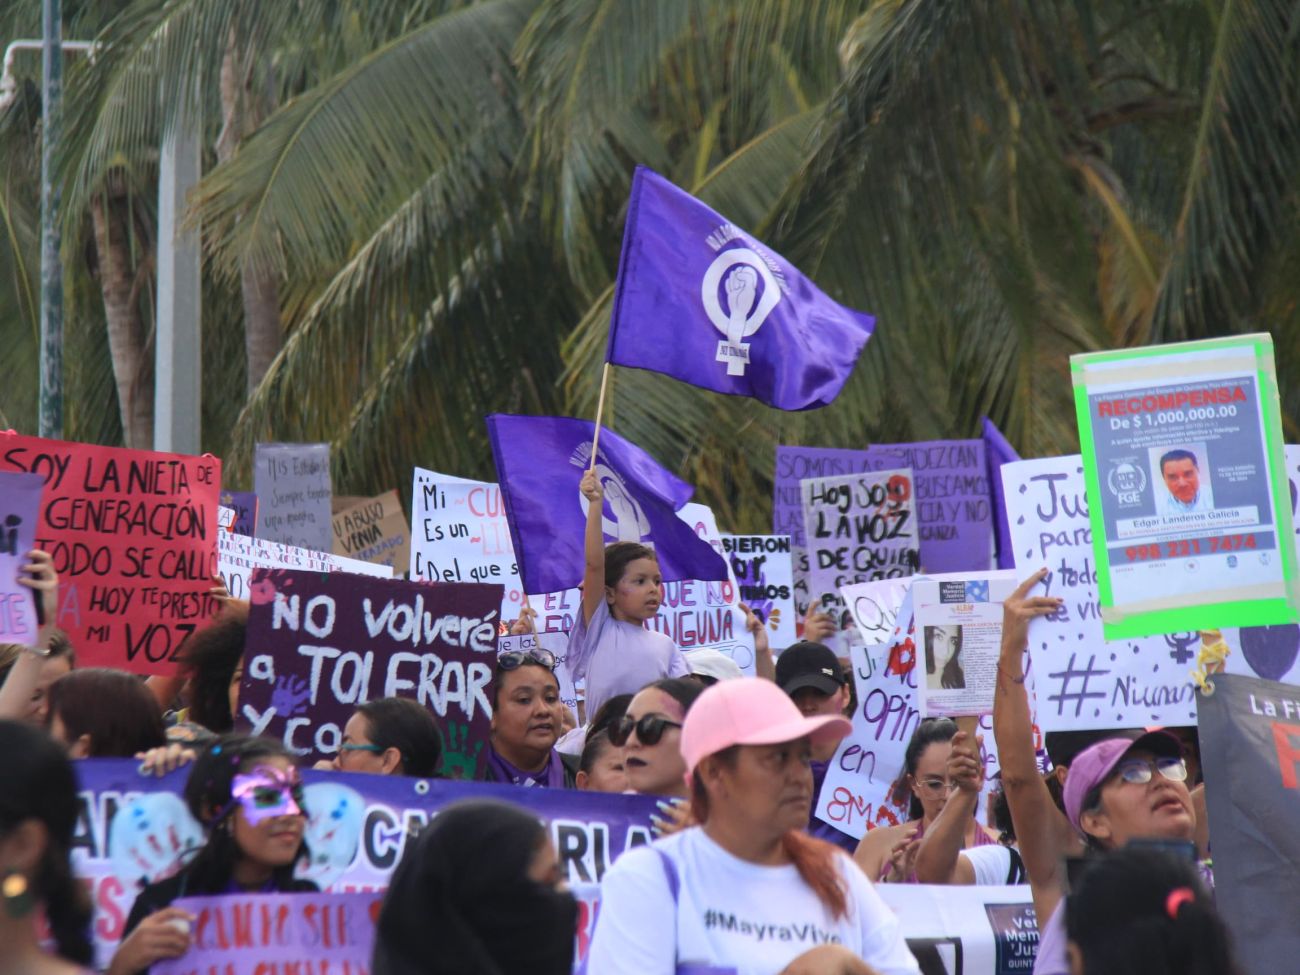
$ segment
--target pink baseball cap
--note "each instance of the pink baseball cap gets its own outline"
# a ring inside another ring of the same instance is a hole
[[[1063,791],[1063,802],[1068,819],[1075,829],[1081,831],[1080,820],[1089,792],[1106,781],[1123,758],[1132,750],[1147,750],[1158,756],[1177,758],[1181,757],[1181,744],[1177,738],[1163,730],[1146,733],[1134,739],[1123,737],[1109,738],[1096,742],[1080,753],[1070,762]]]
[[[736,745],[764,745],[781,743],[808,737],[816,744],[840,740],[852,730],[851,722],[842,716],[832,715],[808,718],[802,714],[789,696],[774,683],[765,679],[745,677],[717,683],[703,692],[695,701],[686,715],[680,738],[680,750],[686,765],[688,783],[698,763],[706,757]]]

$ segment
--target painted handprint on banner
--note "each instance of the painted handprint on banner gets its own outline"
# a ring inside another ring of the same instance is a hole
[[[108,850],[115,875],[127,885],[153,883],[173,875],[184,863],[187,857],[204,844],[204,832],[179,795],[168,792],[138,795],[128,802],[113,819],[109,837]]]
[[[447,778],[473,780],[476,776],[478,759],[483,747],[483,741],[475,742],[470,749],[469,732],[469,725],[449,721],[443,752],[443,773]]]
[[[287,717],[291,717],[306,709],[304,706],[310,698],[310,689],[305,679],[295,675],[287,675],[277,678],[271,701],[271,706],[277,714]]]
[[[351,788],[336,782],[317,782],[305,787],[303,803],[308,815],[305,843],[310,852],[310,860],[300,861],[294,875],[312,881],[323,890],[332,886],[350,866],[358,850],[364,821],[365,803],[360,794]]]

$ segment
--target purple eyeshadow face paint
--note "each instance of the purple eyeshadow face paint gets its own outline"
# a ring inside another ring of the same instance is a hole
[[[233,780],[232,798],[239,802],[250,825],[255,827],[271,818],[293,815],[305,815],[302,805],[302,785],[296,769],[283,770],[259,765],[249,773],[236,775]]]

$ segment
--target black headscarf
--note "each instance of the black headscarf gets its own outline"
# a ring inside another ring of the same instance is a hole
[[[372,966],[374,975],[508,975],[526,971],[533,975],[569,975],[572,969],[577,907],[572,896],[528,879],[527,869],[546,834],[536,816],[501,801],[469,801],[454,804],[439,813],[405,854],[393,876],[380,913]]]

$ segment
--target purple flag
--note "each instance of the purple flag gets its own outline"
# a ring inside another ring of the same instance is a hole
[[[699,201],[648,169],[638,167],[634,177],[618,275],[607,357],[610,363],[663,373],[690,384],[725,394],[753,397],[781,410],[801,410],[825,406],[839,394],[873,329],[874,318],[836,304],[788,262]]]
[[[1010,538],[1007,506],[1003,490],[1001,471],[1003,464],[1020,461],[1020,457],[998,429],[988,418],[983,418],[983,438],[985,445],[985,454],[989,472],[989,481],[994,509],[998,569],[1015,569],[1015,560]]]
[[[584,576],[584,540],[587,504],[579,490],[580,479],[589,466],[594,428],[593,422],[569,418],[494,414],[487,419],[500,485],[521,578],[527,592],[540,595],[579,586]],[[654,545],[664,580],[726,580],[726,561],[675,512],[688,502],[694,489],[669,472],[638,447],[602,427],[596,469],[604,489],[604,525],[606,542],[633,541]]]

